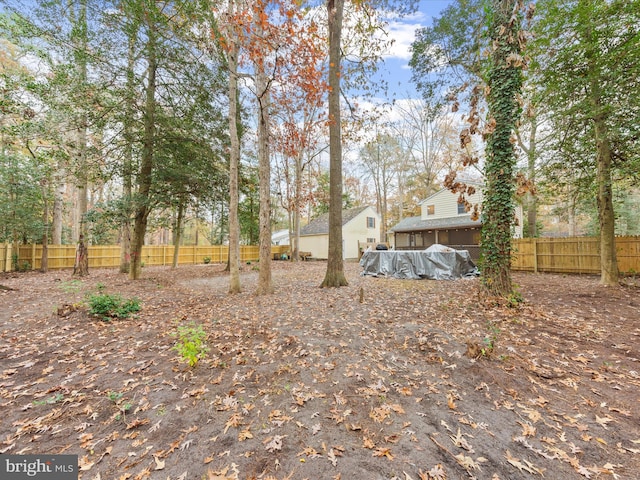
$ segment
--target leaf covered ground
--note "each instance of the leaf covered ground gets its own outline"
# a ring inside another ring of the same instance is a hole
[[[144,279],[134,282],[115,270],[92,270],[84,280],[72,279],[68,271],[3,275],[0,283],[0,359],[0,453],[15,454],[78,454],[81,479],[344,479],[529,479],[637,478],[640,465],[640,289],[632,280],[617,288],[600,287],[595,276],[513,274],[525,302],[515,309],[478,302],[478,280],[440,281],[361,277],[358,264],[346,263],[349,286],[337,289],[319,289],[327,265],[322,262],[273,262],[275,295],[254,296],[257,274],[252,265],[243,267],[243,294],[227,295],[228,281],[221,265],[144,269]],[[105,321],[87,314],[86,298],[97,292],[140,298],[142,309],[133,318]],[[205,353],[193,367],[185,360],[186,350],[176,350],[179,331],[203,330]]]

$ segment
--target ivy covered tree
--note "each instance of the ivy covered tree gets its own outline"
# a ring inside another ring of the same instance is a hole
[[[516,163],[515,140],[515,132],[521,111],[518,101],[522,88],[522,70],[525,65],[523,54],[525,43],[525,35],[521,29],[523,4],[521,0],[492,0],[489,11],[488,25],[492,48],[489,61],[487,88],[488,117],[485,133],[487,137],[486,156],[484,171],[485,182],[482,214],[483,222],[481,235],[482,251],[482,284],[486,293],[500,297],[509,296],[513,290],[510,272],[512,227],[514,223],[514,170]]]

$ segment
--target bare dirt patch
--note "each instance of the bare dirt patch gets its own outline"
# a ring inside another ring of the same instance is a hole
[[[80,455],[81,479],[422,479],[635,478],[640,468],[640,290],[633,284],[612,288],[600,287],[596,277],[520,274],[514,276],[526,303],[517,309],[478,304],[478,280],[417,281],[361,277],[357,264],[347,264],[348,288],[319,289],[327,264],[274,262],[275,295],[255,297],[256,272],[246,265],[242,278],[245,293],[228,296],[228,280],[220,265],[144,269],[144,279],[133,283],[115,270],[93,270],[88,278],[73,282],[69,272],[10,274],[0,278],[0,302],[0,452],[13,454],[60,453]],[[105,321],[89,316],[82,302],[97,289],[141,299],[143,309],[135,318]],[[191,368],[174,351],[177,328],[192,322],[207,331],[207,356]],[[476,360],[464,354],[474,344]]]

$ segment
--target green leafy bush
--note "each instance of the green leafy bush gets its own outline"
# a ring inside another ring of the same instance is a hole
[[[188,363],[192,367],[196,365],[199,360],[205,357],[208,348],[205,344],[206,337],[207,335],[202,326],[202,325],[192,322],[188,325],[184,325],[178,326],[177,333],[172,334],[177,337],[176,345],[172,348],[181,356],[182,360]]]
[[[141,308],[140,301],[136,298],[125,299],[119,295],[115,294],[100,293],[90,295],[88,299],[89,314],[101,317],[103,321],[108,321],[113,318],[128,318],[134,313],[140,311]]]

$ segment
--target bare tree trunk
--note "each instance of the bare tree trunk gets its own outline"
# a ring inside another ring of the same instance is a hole
[[[229,84],[228,92],[229,110],[230,157],[229,162],[229,209],[228,215],[229,233],[229,269],[230,273],[229,292],[233,294],[241,292],[239,268],[240,255],[238,206],[239,202],[239,188],[238,183],[240,155],[240,142],[237,123],[238,122],[237,103],[238,88],[237,84],[238,76],[238,62],[239,48],[237,34],[230,27],[229,32],[229,50],[228,54]],[[229,13],[234,14],[235,1],[229,1]]]
[[[259,276],[256,294],[261,295],[273,293],[271,266],[271,205],[270,182],[269,135],[269,110],[270,106],[269,87],[263,65],[259,65],[256,81],[258,97],[259,111],[258,137],[259,183],[259,196],[260,200],[259,215]]]
[[[174,248],[172,264],[172,269],[177,268],[179,255],[179,249],[182,237],[183,227],[184,208],[184,204],[181,200],[178,207],[178,212],[175,224],[174,233]]]
[[[75,261],[72,275],[81,277],[89,275],[88,268],[88,250],[85,244],[83,235],[80,235],[77,245],[76,250]]]
[[[129,276],[132,280],[140,279],[141,274],[142,260],[141,256],[150,208],[149,204],[154,160],[155,136],[155,121],[156,101],[155,96],[156,86],[157,60],[155,26],[150,22],[148,26],[147,49],[147,73],[148,77],[144,113],[144,135],[140,169],[138,179],[137,204],[135,208],[134,227],[134,234],[131,249],[131,264]]]
[[[596,148],[597,182],[598,188],[597,199],[600,234],[601,284],[610,286],[617,285],[619,280],[615,242],[615,214],[613,206],[612,177],[612,163],[613,157],[606,122],[606,113],[607,107],[602,102],[602,94],[600,81],[602,74],[595,58],[596,53],[591,49],[586,49],[586,53],[589,75],[589,97],[593,111],[593,120]],[[586,42],[589,46],[596,43],[592,29],[588,27],[585,30]]]
[[[615,242],[615,215],[613,205],[612,180],[611,176],[612,162],[612,154],[603,116],[600,114],[595,117],[595,132],[597,148],[597,172],[598,194],[597,198],[600,233],[601,284],[610,286],[617,285],[619,280]]]
[[[63,213],[64,199],[65,185],[63,172],[57,172],[54,176],[54,196],[53,203],[51,240],[52,244],[57,245],[62,244],[62,235]]]
[[[329,103],[330,167],[330,189],[328,259],[326,274],[320,287],[338,287],[348,285],[344,272],[342,224],[342,193],[343,188],[342,173],[341,115],[340,108],[341,40],[344,0],[327,0],[329,31]]]
[[[302,158],[303,152],[299,152],[295,158],[295,178],[294,189],[293,232],[294,234],[292,243],[290,239],[292,258],[293,261],[299,261],[299,254],[300,250],[299,245],[301,229],[301,225],[302,195],[302,177],[303,173],[302,162]]]
[[[84,276],[88,274],[88,252],[84,243],[86,236],[86,226],[85,216],[88,210],[87,142],[87,115],[82,106],[76,133],[76,182],[76,216],[74,224],[76,238],[78,242],[76,260],[84,263],[74,265],[74,275]],[[77,23],[79,32],[77,64],[80,88],[82,90],[86,89],[87,75],[87,61],[86,57],[87,41],[87,7],[86,0],[81,0],[79,7],[79,16]]]
[[[131,266],[131,216],[133,185],[132,177],[133,173],[133,122],[135,97],[134,86],[135,75],[134,70],[135,55],[134,48],[135,39],[132,33],[129,38],[128,53],[127,76],[127,90],[128,100],[126,108],[127,112],[124,125],[124,132],[125,146],[123,172],[123,196],[125,200],[122,214],[120,247],[121,251],[119,272],[123,273],[129,273]]]
[[[48,270],[48,252],[49,234],[48,236],[49,228],[49,203],[48,198],[47,185],[45,181],[42,186],[43,202],[44,200],[43,211],[43,226],[42,245],[41,266],[40,271],[45,274]]]

